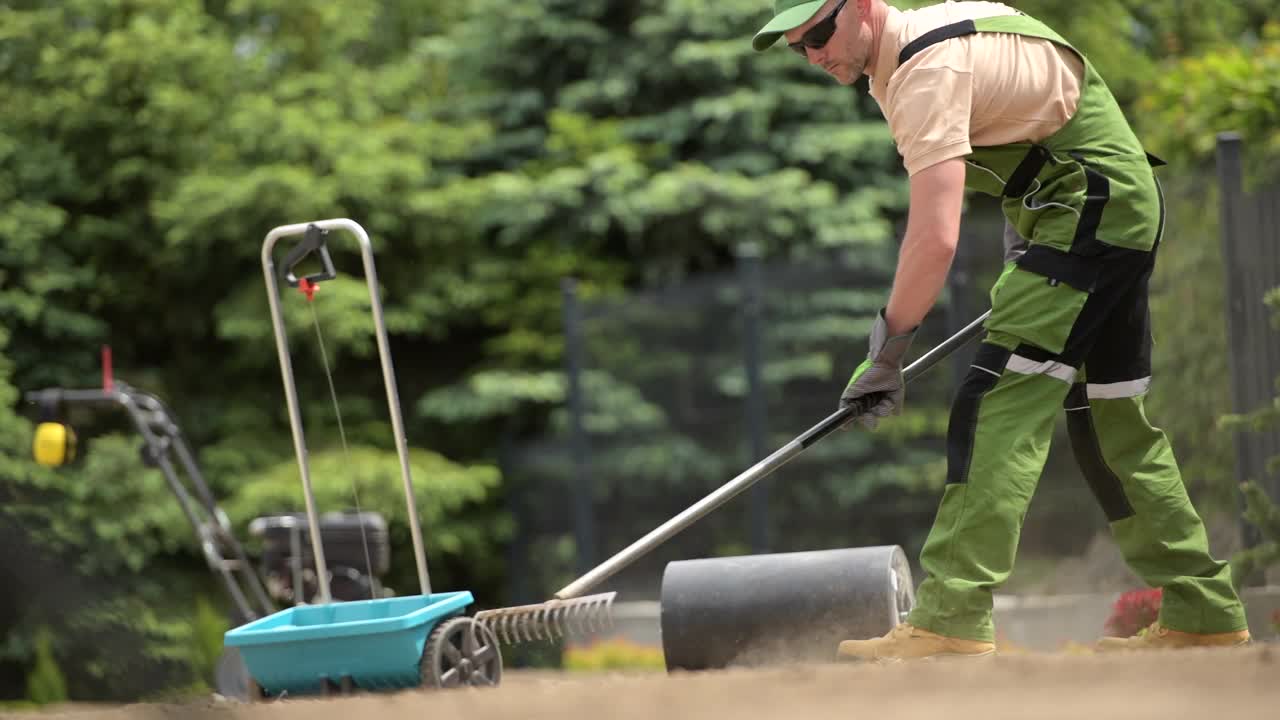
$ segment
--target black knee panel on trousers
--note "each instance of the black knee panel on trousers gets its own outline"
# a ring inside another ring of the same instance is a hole
[[[956,393],[952,406],[947,437],[947,484],[962,483],[966,481],[972,455],[982,397],[993,388],[999,380],[1011,354],[1008,349],[985,343],[980,346],[970,369]]]
[[[1089,404],[1085,383],[1075,383],[1069,392],[1064,402],[1067,418],[1068,433],[1075,458],[1089,486],[1110,522],[1115,522],[1132,516],[1135,512],[1125,493],[1120,479],[1106,463],[1097,434]]]

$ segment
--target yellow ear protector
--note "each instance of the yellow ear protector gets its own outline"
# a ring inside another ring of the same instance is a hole
[[[68,425],[58,421],[57,401],[51,398],[42,398],[40,405],[41,420],[37,426],[33,441],[33,455],[36,463],[49,467],[58,467],[74,461],[76,456],[76,436],[74,430]]]
[[[56,422],[42,422],[37,425],[33,443],[33,453],[35,461],[42,465],[50,467],[58,467],[75,460],[76,436],[71,426]]]

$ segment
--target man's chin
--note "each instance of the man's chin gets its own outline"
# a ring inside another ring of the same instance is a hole
[[[846,67],[839,67],[834,70],[827,70],[828,74],[838,83],[842,85],[853,85],[861,76],[861,72],[852,70]]]
[[[849,72],[841,69],[839,72],[830,74],[836,82],[844,86],[852,85],[860,78],[859,74]]]

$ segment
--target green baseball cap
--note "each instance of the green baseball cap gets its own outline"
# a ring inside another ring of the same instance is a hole
[[[753,50],[762,51],[773,45],[782,34],[807,22],[824,4],[825,0],[775,0],[774,7],[774,17],[762,28],[755,35],[752,42]]]

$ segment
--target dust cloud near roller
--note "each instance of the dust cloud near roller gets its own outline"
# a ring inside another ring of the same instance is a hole
[[[914,590],[909,563],[900,545],[881,546],[687,560],[668,563],[662,579],[660,620],[666,669],[690,671],[801,662],[833,662],[839,640],[882,636],[903,619],[914,603]]]

